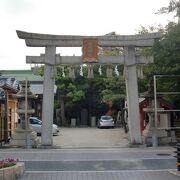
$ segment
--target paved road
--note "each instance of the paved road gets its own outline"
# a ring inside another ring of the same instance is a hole
[[[172,156],[175,155],[173,154],[174,148],[170,147],[160,147],[156,148],[107,148],[75,149],[28,149],[30,150],[14,148],[12,149],[0,149],[0,159],[5,158],[11,157],[12,158],[17,158],[21,161],[25,161],[23,162],[30,161],[98,161],[105,160],[103,161],[118,160],[141,160],[146,159],[144,160],[158,159],[156,160],[163,159],[171,160],[176,159]]]
[[[171,169],[175,169],[176,167],[176,163],[175,159],[149,159],[137,160],[131,159],[129,160],[113,160],[103,161],[105,160],[97,161],[27,161],[25,162],[26,170],[29,171],[106,171],[131,170],[144,170]]]
[[[179,178],[168,171],[171,169],[176,170],[176,161],[173,155],[174,148],[169,147],[147,148],[128,148],[129,144],[128,135],[124,134],[120,128],[110,129],[84,128],[66,128],[61,130],[61,135],[54,137],[55,149],[28,149],[30,150],[22,149],[0,149],[0,159],[7,158],[18,158],[20,161],[25,162],[26,172],[20,180],[156,180],[179,180]]]
[[[0,150],[0,158],[5,157],[11,157],[18,158],[25,163],[26,167],[26,173],[21,180],[79,180],[115,180],[119,179],[126,180],[150,180],[154,179],[163,180],[177,180],[180,178],[168,172],[169,169],[176,169],[176,163],[175,159],[172,155],[174,149],[170,147],[166,147],[158,148],[114,148],[82,149],[42,149],[32,150],[16,149]]]

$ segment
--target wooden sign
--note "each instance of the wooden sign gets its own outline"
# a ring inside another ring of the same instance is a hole
[[[98,60],[98,39],[83,39],[83,43],[82,52],[83,52],[82,59],[84,62],[88,62],[90,63],[97,62]]]

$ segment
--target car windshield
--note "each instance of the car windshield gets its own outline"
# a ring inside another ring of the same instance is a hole
[[[30,123],[33,124],[40,124],[41,126],[42,122],[41,121],[35,118],[30,118]]]
[[[110,116],[102,116],[101,119],[106,120],[112,120],[112,117]]]

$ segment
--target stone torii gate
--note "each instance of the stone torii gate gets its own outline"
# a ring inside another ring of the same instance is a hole
[[[26,56],[26,63],[45,64],[44,71],[44,81],[42,115],[42,146],[52,146],[53,144],[52,132],[53,116],[54,93],[55,71],[55,66],[59,64],[82,64],[83,62],[81,56],[61,56],[56,53],[56,47],[82,47],[84,39],[96,39],[98,42],[98,46],[103,47],[124,47],[124,55],[120,56],[99,56],[97,63],[104,64],[124,64],[126,72],[126,84],[127,100],[128,108],[129,128],[131,143],[134,144],[142,144],[140,125],[139,105],[138,96],[138,90],[136,68],[136,64],[145,63],[153,63],[153,57],[149,57],[137,56],[135,53],[135,48],[140,47],[149,47],[153,46],[155,39],[160,38],[162,34],[158,33],[153,33],[145,35],[132,35],[122,36],[118,35],[94,36],[81,36],[59,35],[38,34],[34,33],[30,33],[22,31],[17,31],[17,34],[20,39],[25,39],[26,45],[32,47],[45,47],[45,54],[40,56]]]

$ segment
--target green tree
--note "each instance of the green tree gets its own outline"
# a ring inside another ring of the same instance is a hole
[[[180,1],[178,0],[171,0],[169,3],[168,7],[163,7],[158,10],[157,14],[162,14],[166,13],[167,14],[171,13],[175,13],[175,17],[178,17],[178,23],[180,23]]]
[[[153,50],[155,59],[155,65],[151,68],[153,69],[155,74],[172,75],[180,75],[180,28],[180,24],[174,24],[170,23],[167,27],[167,32],[159,43],[156,44]],[[172,78],[165,77],[167,78],[160,79],[159,86],[160,90],[165,91],[171,91],[175,92],[176,91],[180,91],[180,78],[176,77]],[[165,97],[172,102],[174,102],[176,106],[180,107],[180,103],[177,103],[177,99],[180,100],[180,99],[177,95],[173,97],[169,95]]]
[[[148,86],[146,85],[153,79],[153,75],[179,75],[180,71],[180,23],[178,23],[170,22],[164,29],[159,31],[163,32],[163,36],[160,40],[156,42],[154,47],[152,48],[145,48],[138,52],[145,54],[154,56],[154,64],[149,65],[144,67],[144,70],[145,78],[141,84],[142,87],[143,86],[142,90],[143,89]],[[176,77],[167,77],[163,78],[159,78],[158,83],[158,91],[180,91],[180,78]],[[166,98],[173,103],[178,107],[180,107],[180,103],[178,103],[180,99],[177,94],[172,96],[168,95],[164,97]],[[142,32],[145,33],[149,32],[151,30],[144,28],[142,28]]]
[[[98,73],[100,65],[93,65],[94,73],[94,78],[87,78],[88,68],[89,67],[85,66],[83,68],[84,77],[80,76],[79,71],[79,66],[76,66],[75,70],[75,74],[76,78],[72,79],[68,77],[62,77],[62,66],[59,66],[57,70],[56,84],[58,85],[58,98],[56,98],[59,102],[61,108],[64,112],[61,111],[61,116],[65,115],[69,121],[72,116],[78,118],[80,114],[81,109],[88,109],[89,116],[99,116],[107,112],[109,108],[119,107],[120,102],[123,98],[124,100],[125,92],[124,78],[106,78],[106,71],[107,65],[102,65],[102,76]],[[67,75],[68,73],[67,71],[68,67],[64,67],[65,74]],[[109,106],[110,102],[114,106]],[[112,75],[115,76],[115,74]],[[121,68],[122,71],[122,67]]]

